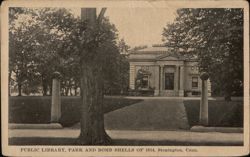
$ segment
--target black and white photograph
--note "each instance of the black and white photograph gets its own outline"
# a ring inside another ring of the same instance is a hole
[[[247,1],[194,1],[190,0],[178,1],[101,1],[77,1],[73,4],[68,1],[36,1],[30,3],[14,0],[3,2],[1,8],[2,15],[1,24],[1,90],[2,140],[3,155],[24,156],[159,156],[235,155],[237,156],[249,154],[249,18],[249,10]]]

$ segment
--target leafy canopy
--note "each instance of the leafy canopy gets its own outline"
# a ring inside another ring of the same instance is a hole
[[[174,22],[166,26],[163,31],[163,39],[167,47],[169,47],[171,51],[179,52],[190,57],[198,57],[200,71],[205,71],[209,73],[215,92],[222,93],[230,95],[242,90],[243,82],[243,9],[220,8],[216,9],[202,8],[204,9],[179,9],[177,12],[177,16]]]

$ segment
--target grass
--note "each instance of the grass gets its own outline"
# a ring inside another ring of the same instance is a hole
[[[23,97],[10,97],[9,102],[9,123],[35,123],[39,124],[44,123],[50,123],[50,113],[51,97],[31,96],[27,96]],[[243,101],[236,101],[226,102],[222,100],[209,100],[209,126],[243,127]],[[80,97],[62,97],[62,114],[60,122],[64,127],[71,126],[78,122],[80,118]],[[104,112],[107,113],[118,109],[127,106],[134,104],[142,100],[137,99],[115,98],[104,98]],[[191,127],[199,124],[199,100],[188,100],[184,102],[185,108],[187,115],[188,122]],[[174,119],[175,115],[171,118]],[[176,112],[172,110],[171,112]],[[168,116],[168,114],[165,115]]]
[[[221,100],[211,100],[208,102],[209,108],[209,126],[222,127],[243,127],[243,101],[232,101],[228,102]],[[198,125],[199,123],[199,113],[200,105],[199,107],[200,101],[198,100],[186,100],[188,101],[184,101],[184,103],[188,119],[189,125],[191,126]]]
[[[156,131],[165,130],[178,130],[182,129],[186,130],[189,129],[188,121],[186,115],[184,106],[181,101],[175,100],[159,99],[155,99],[147,100],[148,99],[136,104],[108,114],[105,117],[105,129],[112,130],[148,130],[152,131],[152,130]]]
[[[47,96],[46,97],[38,96],[26,96],[24,97],[10,97],[9,100],[9,122],[12,123],[28,123],[33,124],[50,123],[51,101],[51,97]],[[80,97],[62,97],[62,115],[60,121],[60,122],[64,127],[71,126],[80,121]],[[140,101],[142,100],[137,99],[115,98],[105,98],[104,101],[104,113],[107,113],[112,111],[126,106],[131,105]]]

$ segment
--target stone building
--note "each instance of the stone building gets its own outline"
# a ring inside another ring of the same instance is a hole
[[[200,95],[201,89],[201,80],[199,77],[199,73],[198,69],[197,62],[194,58],[190,59],[175,53],[170,53],[166,47],[154,46],[131,52],[129,56],[130,70],[130,80],[129,84],[130,90],[146,91],[149,90],[154,91],[154,96],[189,96]],[[208,95],[211,95],[211,85],[208,79]]]

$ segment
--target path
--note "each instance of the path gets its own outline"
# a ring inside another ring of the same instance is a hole
[[[113,139],[114,145],[243,145],[243,133],[232,133],[204,132],[178,131],[135,131],[107,130],[107,132],[112,139]],[[75,139],[79,136],[80,131],[75,129],[69,129],[65,128],[63,129],[17,129],[9,130],[9,134],[10,144],[19,145],[65,145],[75,145]]]

